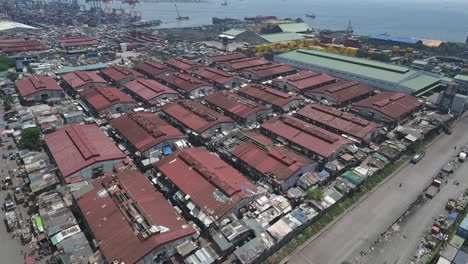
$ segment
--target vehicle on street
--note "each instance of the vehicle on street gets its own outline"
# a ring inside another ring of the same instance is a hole
[[[425,153],[424,151],[420,151],[416,153],[411,159],[411,163],[415,164],[417,163],[424,157]]]

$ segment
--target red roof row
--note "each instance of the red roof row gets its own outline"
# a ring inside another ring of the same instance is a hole
[[[166,200],[161,193],[157,192],[148,179],[137,170],[130,170],[126,169],[113,175],[105,176],[92,181],[93,190],[81,197],[78,201],[78,205],[94,237],[99,243],[99,247],[108,263],[116,261],[120,263],[135,264],[142,260],[160,247],[172,242],[190,237],[196,233]]]
[[[75,72],[68,73],[61,76],[62,78],[72,89],[77,90],[86,85],[107,85],[107,82],[95,72],[89,71],[73,71]]]
[[[101,70],[102,75],[103,74],[113,81],[116,82],[128,81],[129,79],[140,78],[144,77],[144,75],[138,72],[133,69],[116,65],[111,66],[105,69]]]
[[[304,90],[317,88],[324,85],[329,84],[336,82],[336,78],[330,76],[326,74],[322,73],[311,72],[306,70],[303,70],[298,74],[283,78],[279,78],[273,81],[278,84],[286,83],[293,87],[298,91],[304,91]]]
[[[32,76],[27,78],[22,79],[16,82],[16,86],[18,90],[22,97],[26,99],[26,97],[30,96],[38,92],[47,91],[64,91],[60,86],[53,78],[45,76]]]
[[[0,50],[6,53],[14,52],[29,51],[47,50],[48,48],[47,46],[43,44],[38,40],[33,37],[28,37],[24,38],[16,38],[4,39],[0,39]]]
[[[174,70],[169,68],[168,66],[155,62],[150,61],[147,61],[140,63],[135,66],[135,69],[143,73],[147,76],[151,78],[157,78],[162,75],[167,73],[174,72]]]
[[[172,89],[156,81],[148,79],[139,79],[131,81],[125,84],[124,87],[131,91],[146,101],[150,104],[156,104],[152,100],[165,95],[178,95],[178,93]]]
[[[86,90],[80,92],[80,96],[85,100],[97,111],[101,111],[106,109],[114,105],[119,104],[135,104],[136,102],[132,98],[115,87],[110,87],[96,86],[98,87],[93,87]]]
[[[90,46],[97,45],[100,43],[96,40],[94,40],[88,37],[82,36],[84,37],[74,37],[59,39],[58,42],[64,47],[75,47]]]
[[[224,86],[227,82],[232,80],[233,79],[238,78],[224,71],[217,69],[208,67],[204,67],[204,68],[199,70],[194,73],[202,78],[212,82],[220,86]]]
[[[248,68],[243,70],[244,74],[248,74],[246,75],[252,74],[255,76],[251,77],[255,80],[259,80],[270,79],[277,76],[281,75],[285,75],[295,73],[296,69],[288,65],[284,64],[269,63],[271,64],[267,64],[255,67]]]
[[[178,89],[179,89],[188,93],[189,93],[203,86],[212,87],[212,85],[208,83],[190,75],[184,74],[176,73],[174,74],[165,76],[161,78],[164,81]]]
[[[196,67],[200,67],[202,66],[194,61],[186,59],[180,57],[176,57],[169,60],[165,61],[165,64],[169,65],[171,67],[180,71],[189,72],[193,71]]]
[[[230,113],[243,119],[246,119],[262,111],[269,111],[270,109],[258,103],[234,93],[225,91],[219,91],[205,97],[205,101],[222,109],[225,111]]]
[[[212,54],[208,56],[208,58],[212,63],[216,63],[229,61],[246,58],[247,56],[242,53],[232,53],[228,54]]]
[[[281,108],[285,107],[289,104],[294,101],[304,101],[294,94],[285,93],[276,89],[261,85],[257,84],[250,84],[245,87],[239,89],[239,93],[248,97],[252,97],[259,101]]]
[[[353,81],[348,81],[340,80],[340,81],[317,88],[306,92],[306,96],[312,97],[315,95],[325,95],[329,97],[334,99],[339,104],[344,104],[357,98],[368,95],[376,90],[368,85],[361,83]]]
[[[184,194],[189,195],[191,200],[207,215],[211,217],[214,221],[224,216],[239,204],[243,200],[253,196],[257,191],[256,187],[247,180],[243,175],[219,158],[205,149],[197,148],[191,148],[177,151],[170,155],[155,163],[155,167],[174,183]]]
[[[337,130],[341,133],[347,134],[356,138],[360,140],[363,140],[370,134],[380,127],[380,126],[374,123],[348,113],[343,112],[336,109],[318,104],[311,104],[306,106],[297,112],[298,116],[305,118],[307,120],[311,120],[316,122],[322,125],[333,128]]]
[[[224,66],[231,70],[236,71],[238,71],[249,68],[256,67],[272,63],[262,58],[254,57],[249,57],[247,58],[239,59],[235,60],[222,62],[218,63],[218,65]]]
[[[149,112],[130,112],[110,121],[111,126],[114,128],[134,146],[139,152],[144,152],[166,141],[181,139],[185,137],[180,131],[173,127],[153,113]]]

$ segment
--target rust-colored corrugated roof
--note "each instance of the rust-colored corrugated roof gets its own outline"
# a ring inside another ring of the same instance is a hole
[[[210,61],[213,63],[224,62],[229,61],[246,58],[247,56],[242,53],[232,53],[228,54],[212,54],[208,56]]]
[[[176,73],[174,74],[165,76],[161,78],[163,80],[169,84],[172,85],[177,88],[189,93],[203,86],[210,87],[212,87],[212,85],[195,77],[185,74]]]
[[[82,125],[72,124],[61,129],[53,133],[45,135],[44,139],[62,175],[66,181],[69,176],[81,170],[98,162],[123,159],[126,157],[106,134],[96,125]]]
[[[290,150],[283,146],[275,146],[271,140],[260,134],[253,132],[247,132],[245,135],[254,140],[252,142],[248,141],[244,141],[234,149],[231,152],[234,156],[251,166],[261,173],[266,175],[279,181],[285,181],[294,175],[297,171],[313,162],[309,159]]]
[[[218,125],[222,123],[235,123],[232,119],[221,114],[195,101],[188,100],[190,101],[181,101],[167,105],[162,108],[162,111],[176,120],[188,128],[200,134],[214,126]]]
[[[302,101],[297,95],[280,91],[263,85],[257,84],[250,84],[238,90],[241,95],[244,94],[251,97],[256,98],[256,100],[282,108],[288,104],[292,102],[297,100]]]
[[[59,91],[63,92],[63,90],[57,82],[53,78],[45,76],[32,76],[27,78],[22,79],[16,82],[16,86],[21,96],[27,100],[26,96],[27,97],[34,94],[38,92],[47,91]]]
[[[102,75],[103,74],[115,82],[120,82],[125,80],[129,78],[140,78],[144,77],[144,75],[130,68],[115,65],[112,66],[105,69],[101,70]]]
[[[303,117],[314,121],[320,124],[333,128],[337,130],[341,133],[347,134],[356,138],[362,140],[368,135],[372,133],[381,126],[374,123],[353,115],[349,113],[343,112],[336,109],[318,104],[311,104],[306,106],[297,112],[298,115]]]
[[[323,85],[332,83],[336,81],[336,78],[335,78],[323,73],[319,73],[303,70],[298,74],[283,78],[279,78],[274,80],[274,82],[279,83],[287,83],[292,86],[296,88],[297,90],[302,91],[319,87]]]
[[[128,89],[152,105],[156,102],[150,101],[161,96],[171,94],[180,94],[172,89],[156,81],[148,79],[138,79],[132,81],[125,84],[124,87]]]
[[[281,64],[271,63],[272,64],[268,64],[250,68],[244,69],[243,72],[248,73],[254,74],[255,76],[255,80],[258,80],[269,79],[279,75],[283,75],[295,73],[296,69],[290,66],[285,64]]]
[[[266,130],[281,137],[325,158],[329,158],[331,156],[342,147],[352,143],[352,141],[328,131],[293,117],[289,116],[283,117],[276,117],[262,124],[261,128]]]
[[[199,148],[191,148],[187,149],[179,150],[155,163],[154,166],[175,184],[184,194],[189,195],[191,200],[207,215],[211,217],[215,220],[224,216],[243,200],[254,195],[257,191],[256,187],[249,182],[243,175],[219,158],[205,149]]]
[[[204,68],[199,70],[195,72],[195,74],[205,79],[215,83],[219,85],[224,85],[229,81],[233,79],[238,78],[224,71],[218,69],[207,67]]]
[[[321,94],[326,95],[334,99],[341,104],[348,102],[354,99],[368,94],[376,90],[376,89],[368,85],[361,83],[353,81],[347,81],[341,80],[341,81],[320,87],[306,92],[306,96],[311,96],[315,94]]]
[[[45,50],[49,48],[34,37],[24,37],[22,38],[16,38],[0,39],[0,50],[6,53],[15,52],[26,51],[30,51]]]
[[[268,108],[258,103],[234,93],[225,91],[219,91],[205,97],[205,101],[222,109],[227,112],[245,119],[262,111],[268,111]]]
[[[178,129],[174,128],[155,114],[150,112],[130,112],[110,121],[111,126],[114,128],[134,146],[139,152],[144,152],[166,141],[171,140],[181,139],[185,137]]]
[[[98,41],[85,36],[80,36],[82,37],[74,37],[59,39],[58,42],[64,47],[75,47],[90,46],[99,45],[99,43]]]
[[[417,97],[410,95],[402,93],[386,92],[382,92],[374,96],[367,98],[356,103],[352,104],[352,108],[369,108],[381,113],[387,116],[393,120],[391,121],[397,121],[406,115],[414,111],[423,105],[423,102],[419,101]]]
[[[132,98],[118,89],[119,88],[108,86],[110,87],[96,86],[98,87],[93,87],[84,91],[80,92],[80,96],[90,104],[97,111],[101,111],[106,109],[116,104],[132,104],[137,103]]]
[[[132,170],[126,169],[115,174],[102,177],[91,182],[94,189],[80,198],[77,203],[92,233],[99,243],[99,247],[106,260],[110,263],[116,260],[128,264],[135,264],[160,247],[172,242],[192,236],[196,232],[176,211],[167,201],[152,185],[147,178],[136,169]],[[146,234],[135,227],[137,220],[142,225],[148,226]],[[152,233],[148,229],[153,229]]]
[[[149,77],[153,78],[157,78],[160,75],[166,73],[172,72],[174,71],[167,66],[156,62],[149,61],[145,61],[136,65],[135,68],[136,69],[145,74]]]
[[[68,73],[61,76],[62,78],[72,89],[77,90],[81,88],[83,86],[90,84],[106,84],[108,83],[95,72],[89,71],[73,71],[75,72]]]
[[[179,57],[175,57],[177,58],[168,59],[170,60],[165,61],[165,65],[166,64],[173,68],[178,70],[187,72],[192,70],[193,68],[201,66],[201,65],[194,61]]]
[[[225,65],[229,68],[233,70],[238,71],[249,68],[268,64],[272,63],[262,58],[254,57],[249,57],[247,58],[240,59],[218,63],[221,65]]]

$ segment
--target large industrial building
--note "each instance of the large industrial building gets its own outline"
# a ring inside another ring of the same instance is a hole
[[[50,98],[60,98],[64,96],[64,92],[62,88],[54,79],[46,76],[30,76],[32,77],[22,79],[16,82],[16,86],[20,94],[22,99],[26,102],[37,102],[46,100]]]
[[[251,84],[239,89],[239,94],[245,97],[261,103],[267,106],[272,108],[275,112],[285,112],[291,109],[297,108],[304,103],[304,100],[295,94],[283,92],[263,85],[255,84]]]
[[[181,72],[190,73],[194,72],[202,68],[203,66],[194,61],[190,60],[180,57],[176,57],[165,61],[165,64]]]
[[[247,56],[242,53],[231,53],[229,54],[213,54],[208,56],[207,59],[208,64],[224,62],[240,59],[247,58],[245,57]]]
[[[402,66],[364,59],[319,51],[301,49],[282,54],[275,57],[276,62],[289,64],[297,68],[326,73],[332,76],[346,80],[358,81],[386,91],[401,92],[409,94],[420,95],[437,88],[445,84],[440,77],[435,77],[431,75]]]
[[[363,99],[373,94],[376,89],[368,85],[354,81],[344,81],[343,80],[323,86],[319,87],[319,88],[307,91],[304,95],[307,97],[315,99],[317,101],[321,101],[325,100],[329,104],[333,105],[337,107],[341,107],[349,104]]]
[[[322,128],[318,127],[299,119],[289,116],[284,116],[280,117],[276,117],[262,124],[261,128],[261,132],[270,137],[282,143],[287,145],[298,152],[323,163],[335,159],[345,148],[353,143],[352,141],[341,136],[333,133]]]
[[[304,70],[296,74],[291,76],[285,77],[280,77],[274,80],[273,81],[273,85],[283,90],[288,91],[292,91],[298,93],[304,92],[308,90],[315,89],[325,85],[331,84],[337,82],[336,78],[323,73],[318,73]]]
[[[87,180],[113,170],[114,164],[120,163],[126,157],[114,143],[97,125],[77,125],[73,124],[63,128],[53,133],[45,135],[44,139],[49,151],[55,162],[61,175],[67,183]]]
[[[186,137],[182,132],[170,125],[155,114],[150,112],[130,112],[110,121],[110,125],[131,145],[134,151],[138,151],[142,157],[158,156],[163,152],[168,153],[172,152],[171,145],[176,142],[182,140]]]
[[[179,97],[179,93],[176,91],[154,80],[148,79],[137,79],[132,81],[125,84],[124,87],[135,97],[139,100],[144,102],[148,105],[157,105],[167,100],[171,100]]]
[[[187,223],[167,201],[162,194],[156,191],[150,181],[137,170],[126,169],[111,175],[96,179],[91,182],[93,189],[78,199],[78,206],[84,218],[84,222],[91,232],[107,263],[147,264],[162,263],[174,255],[176,247],[186,241],[191,240],[196,233],[195,229]]]
[[[270,115],[272,111],[268,108],[258,103],[234,93],[225,91],[220,92],[216,92],[204,98],[206,102],[216,109],[222,111],[225,115],[230,117],[238,123],[242,125],[248,125],[262,122],[267,119],[268,115]]]
[[[144,76],[143,74],[133,69],[116,65],[111,66],[105,69],[101,70],[101,72],[105,79],[112,82],[116,85],[122,85],[126,83],[139,78],[143,78]]]
[[[288,65],[284,64],[270,63],[272,64],[268,64],[242,70],[240,73],[246,78],[256,81],[262,81],[272,79],[277,77],[282,76],[293,74],[298,70]]]
[[[205,67],[195,72],[194,74],[211,83],[220,89],[229,89],[240,86],[242,80],[241,78],[216,68]]]
[[[136,65],[135,68],[138,71],[144,74],[148,77],[154,79],[159,79],[164,76],[175,72],[175,70],[165,65],[156,62],[150,61],[146,61]]]
[[[65,88],[66,88],[73,92],[80,92],[94,86],[107,86],[108,84],[106,80],[99,76],[96,72],[88,71],[87,72],[83,71],[73,71],[75,72],[68,73],[61,76],[65,83]]]
[[[230,214],[239,215],[239,209],[249,204],[255,197],[257,193],[257,188],[252,184],[239,172],[219,158],[205,149],[199,148],[191,148],[189,149],[179,150],[155,163],[155,168],[172,184],[168,188],[168,193],[171,198],[179,204],[205,226],[208,227],[213,223],[218,223]]]
[[[218,67],[224,70],[231,71],[238,71],[243,70],[249,68],[256,67],[264,65],[271,64],[272,63],[267,60],[262,58],[254,57],[250,57],[246,58],[229,61],[220,62],[216,64],[217,66]]]
[[[92,114],[98,116],[107,114],[111,114],[124,113],[136,107],[137,106],[136,101],[126,94],[115,87],[96,86],[80,92],[80,97],[83,101],[83,106]]]
[[[199,98],[211,93],[213,89],[213,85],[210,84],[204,81],[190,75],[184,74],[176,73],[174,74],[165,76],[161,78],[168,86],[173,88],[182,94],[189,97]]]
[[[378,136],[380,131],[381,126],[377,124],[345,112],[340,111],[336,109],[319,104],[309,104],[297,112],[297,116],[298,118],[315,125],[326,129],[340,135],[345,135],[352,138],[356,141],[360,141],[369,142]]]

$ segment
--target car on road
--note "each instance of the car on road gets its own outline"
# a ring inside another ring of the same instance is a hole
[[[424,151],[420,151],[416,153],[411,159],[411,163],[415,164],[417,163],[424,157],[425,153]]]

